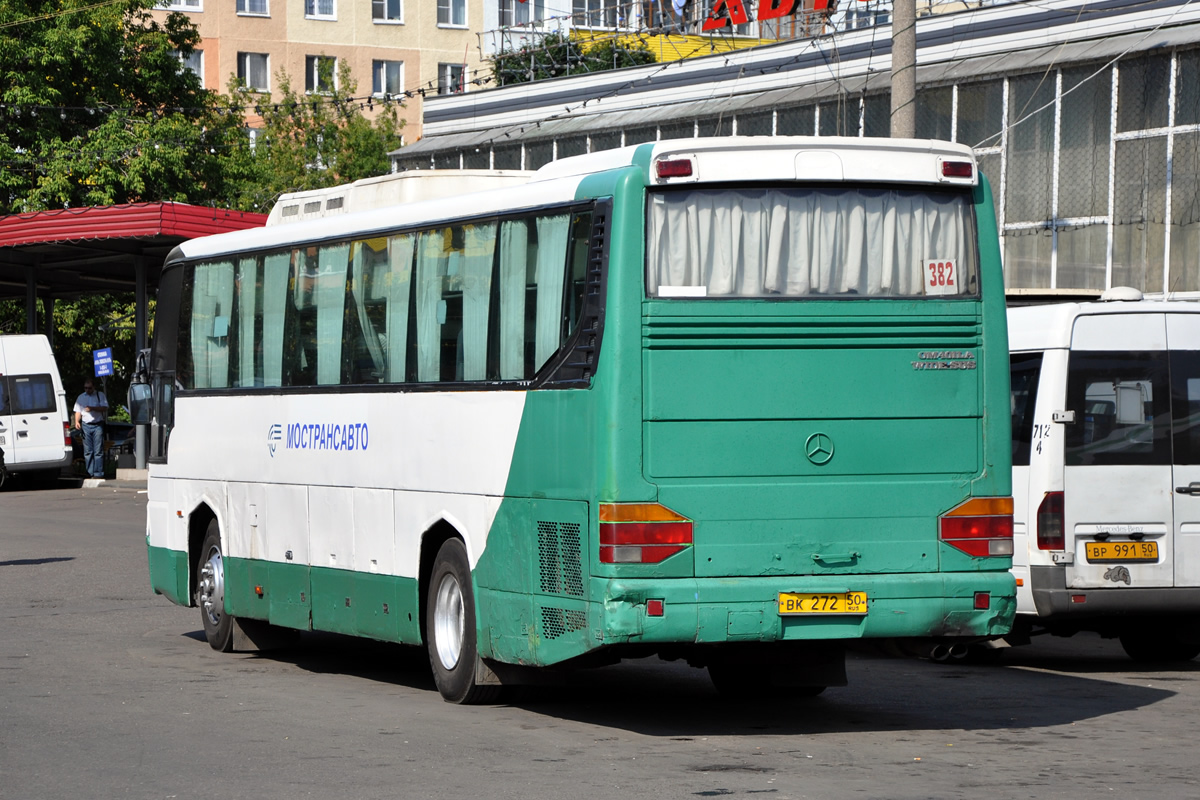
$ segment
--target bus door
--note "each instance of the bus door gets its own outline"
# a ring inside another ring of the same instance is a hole
[[[1173,434],[1173,489],[1175,538],[1174,581],[1175,586],[1200,586],[1200,314],[1166,314],[1166,323],[1170,357]]]
[[[1068,366],[1065,409],[1075,417],[1065,423],[1063,499],[1065,547],[1075,557],[1066,574],[1068,588],[1168,587],[1173,585],[1174,530],[1173,523],[1175,478],[1171,462],[1171,412],[1166,323],[1163,314],[1103,314],[1076,318]]]

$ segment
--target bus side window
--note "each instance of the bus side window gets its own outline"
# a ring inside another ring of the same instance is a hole
[[[1033,445],[1033,425],[1039,380],[1043,357],[1043,353],[1013,354],[1010,361],[1012,433],[1012,466],[1029,466]]]
[[[180,343],[191,345],[180,363],[189,363],[191,367],[190,383],[185,383],[184,388],[211,389],[230,387],[231,343],[236,337],[236,319],[233,314],[235,283],[234,265],[232,261],[197,263],[192,272],[191,285],[184,288],[189,301],[184,308],[189,312],[180,316]]]

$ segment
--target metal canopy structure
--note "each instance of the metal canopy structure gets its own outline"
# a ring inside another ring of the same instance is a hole
[[[147,289],[156,286],[163,260],[176,245],[191,238],[265,225],[266,215],[167,202],[46,211],[0,217],[0,299],[26,298],[31,307],[36,296],[45,299],[64,298],[99,292],[135,291],[139,288],[138,273],[142,271]]]

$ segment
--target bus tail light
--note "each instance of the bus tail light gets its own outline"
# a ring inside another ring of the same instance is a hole
[[[997,498],[975,498],[967,501],[943,515],[939,521],[939,536],[943,542],[969,555],[979,557],[1011,557],[1013,553],[1013,501],[1011,497]]]
[[[1046,493],[1038,509],[1037,516],[1037,545],[1040,550],[1063,550],[1065,546],[1064,519],[1064,494],[1060,491]]]
[[[955,178],[972,179],[974,172],[972,162],[956,161],[951,161],[947,160],[941,162],[942,177],[949,178]]]
[[[693,544],[693,525],[692,521],[657,503],[631,503],[627,504],[601,504],[599,508],[600,563],[619,564],[654,564],[686,549]]]
[[[658,161],[655,165],[656,175],[658,179],[678,178],[689,177],[693,176],[693,165],[691,159],[672,159]]]

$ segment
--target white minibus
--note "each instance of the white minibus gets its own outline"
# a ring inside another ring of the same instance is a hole
[[[1140,661],[1190,661],[1200,650],[1200,303],[1143,299],[1139,291],[1123,287],[1107,291],[1099,301],[1009,308],[1013,445],[1014,563],[1019,613],[1009,643],[1020,644],[1036,633],[1068,635],[1087,630],[1118,639],[1129,656]]]
[[[3,452],[3,468],[10,473],[38,473],[56,477],[62,468],[70,465],[72,453],[66,398],[59,371],[48,341],[44,335],[0,336],[0,448]]]

